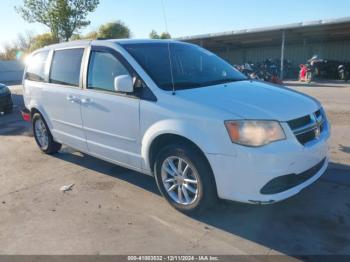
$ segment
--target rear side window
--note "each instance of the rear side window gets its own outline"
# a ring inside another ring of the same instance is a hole
[[[80,74],[82,58],[84,52],[83,48],[72,49],[58,50],[54,52],[54,54],[51,67],[50,80],[51,83],[73,86],[79,86]]]
[[[25,79],[33,81],[42,82],[44,82],[46,77],[45,76],[45,69],[49,52],[50,51],[44,51],[46,52],[42,52],[34,54],[30,59],[27,65],[27,71],[26,69]]]
[[[115,77],[122,75],[129,75],[129,73],[122,63],[111,53],[93,51],[91,54],[88,73],[88,89],[96,89],[108,91],[114,91],[114,81]]]

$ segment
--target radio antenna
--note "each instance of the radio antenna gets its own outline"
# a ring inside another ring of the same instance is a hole
[[[173,72],[173,67],[171,55],[170,44],[169,39],[167,44],[168,50],[168,52],[170,68],[171,79],[172,87],[172,94],[175,95],[175,88]],[[165,30],[168,35],[169,33],[168,31],[167,18],[165,9],[164,0],[161,0],[163,16],[164,20]]]

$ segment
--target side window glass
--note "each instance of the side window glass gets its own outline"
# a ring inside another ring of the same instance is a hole
[[[120,61],[111,53],[105,52],[92,51],[90,58],[88,73],[88,88],[93,89],[109,91],[114,91],[114,81],[115,77],[122,75],[129,75],[128,71]]]
[[[45,80],[45,69],[49,52],[50,51],[45,51],[43,52],[37,53],[30,58],[27,65],[27,71],[26,69],[25,79],[33,81],[44,82]]]
[[[79,86],[80,75],[81,65],[84,49],[80,48],[75,48],[77,49],[72,49],[58,50],[54,52],[54,54],[51,67],[50,80],[51,83],[73,86]]]

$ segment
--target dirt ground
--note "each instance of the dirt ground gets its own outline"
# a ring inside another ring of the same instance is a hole
[[[66,147],[59,154],[52,156],[42,154],[35,144],[29,125],[21,120],[19,113],[22,98],[20,86],[11,86],[16,107],[12,114],[0,116],[0,254],[201,254],[285,254],[293,256],[323,254],[350,254],[350,140],[349,136],[350,118],[350,85],[335,83],[312,84],[307,86],[294,82],[287,82],[287,86],[315,97],[322,102],[332,125],[331,151],[331,163],[327,173],[316,182],[296,196],[274,205],[258,206],[222,201],[212,210],[198,217],[188,217],[174,210],[161,198],[153,178],[128,170],[80,153]],[[61,193],[60,186],[75,183],[72,191]]]

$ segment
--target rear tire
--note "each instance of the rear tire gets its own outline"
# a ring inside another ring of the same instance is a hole
[[[194,147],[178,143],[180,144],[174,144],[164,147],[157,155],[154,168],[156,182],[161,193],[172,206],[181,212],[188,214],[192,214],[199,213],[213,206],[217,200],[217,196],[215,180],[210,167],[207,161],[201,153]]]
[[[32,121],[34,137],[37,144],[42,151],[47,154],[54,154],[58,152],[61,148],[61,144],[54,141],[51,133],[45,121],[42,116],[38,113],[35,113],[33,116]]]

